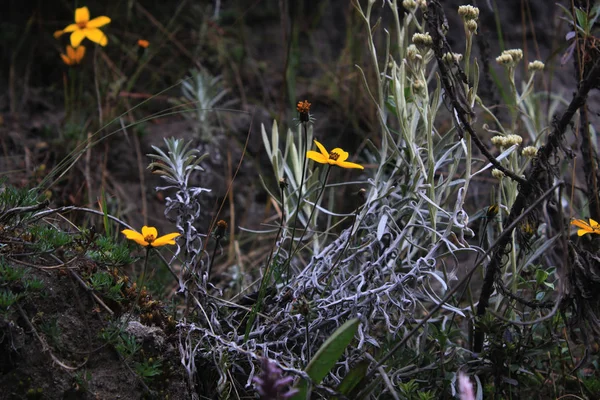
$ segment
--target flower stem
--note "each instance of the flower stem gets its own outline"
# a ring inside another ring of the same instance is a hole
[[[219,245],[219,244],[221,237],[216,237],[215,241],[216,240],[212,255],[210,259],[210,262],[207,270],[206,283],[208,286],[208,282],[210,281],[210,275],[214,260],[216,256],[216,251]]]
[[[305,235],[308,230],[309,226],[314,214],[317,205],[324,191],[331,169],[331,165],[329,163],[326,173],[321,189],[316,198],[309,217],[307,221],[307,225],[299,239],[298,244],[296,248],[292,254],[290,254],[289,260],[291,260],[295,254],[299,251],[303,239]],[[288,262],[288,270],[290,264]]]
[[[266,290],[267,285],[270,279],[273,269],[271,266],[271,262],[273,258],[274,251],[285,223],[284,205],[285,199],[285,189],[282,185],[281,190],[282,214],[282,218],[274,243],[267,260],[265,270],[259,287],[257,300],[253,307],[248,321],[246,327],[244,338],[245,343],[247,340],[257,314],[261,309]],[[279,253],[280,248],[279,246],[275,257],[277,258]]]
[[[152,248],[151,246],[147,246],[146,249],[146,253],[143,270],[140,282],[140,286],[139,288],[137,297],[133,307],[135,308],[135,307],[139,302],[144,285],[147,271],[149,256],[150,252]]]
[[[299,184],[298,195],[298,199],[296,209],[296,213],[294,218],[294,222],[292,226],[292,233],[290,242],[289,253],[289,258],[291,261],[291,255],[295,236],[297,221],[298,223],[298,216],[301,211],[301,207],[305,174],[306,169],[307,159],[306,153],[308,149],[308,141],[307,122],[302,123],[304,138],[304,151],[301,151],[301,154],[304,154],[301,177]],[[289,282],[289,273],[290,262],[287,263],[286,278]],[[311,222],[309,218],[307,223]]]

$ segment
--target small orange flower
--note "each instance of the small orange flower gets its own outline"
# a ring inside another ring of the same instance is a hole
[[[215,230],[215,237],[218,239],[224,238],[228,225],[224,220],[219,220],[216,225],[217,225],[216,229]]]
[[[589,220],[589,224],[583,220],[579,219],[575,219],[571,221],[571,224],[576,226],[580,228],[577,232],[578,236],[582,236],[586,234],[591,233],[600,234],[600,224],[596,221],[590,218]]]
[[[308,113],[310,110],[311,103],[310,103],[306,100],[302,101],[300,101],[297,106],[297,111],[300,113]]]
[[[66,55],[61,53],[60,55],[63,61],[66,65],[71,66],[79,64],[83,58],[86,50],[84,46],[78,46],[76,49],[69,45],[67,45],[66,50]]]
[[[143,39],[139,39],[137,42],[138,46],[145,49],[149,47],[149,41]]]
[[[349,158],[349,153],[344,151],[340,148],[336,148],[328,153],[324,146],[316,140],[313,140],[319,149],[321,153],[311,150],[307,151],[306,156],[310,159],[319,163],[325,164],[336,165],[343,168],[347,168],[364,169],[364,167],[358,164],[345,161]]]
[[[154,227],[143,226],[141,235],[138,231],[127,229],[121,231],[126,237],[127,239],[132,240],[144,247],[158,247],[166,245],[174,245],[176,237],[180,236],[180,233],[171,233],[157,238],[158,234],[157,229]]]
[[[310,103],[306,100],[302,101],[300,101],[297,106],[297,111],[299,112],[300,116],[300,122],[309,122],[310,118],[310,109],[311,103]]]

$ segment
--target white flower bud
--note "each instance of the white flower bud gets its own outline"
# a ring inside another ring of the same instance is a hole
[[[515,134],[511,134],[506,137],[507,141],[507,144],[510,146],[515,145],[519,145],[521,144],[523,139],[522,138],[521,136]]]
[[[459,6],[458,11],[459,15],[465,20],[473,20],[478,18],[479,14],[479,9],[476,7],[469,5],[461,5],[463,6]]]
[[[534,146],[528,146],[522,149],[522,155],[526,157],[531,158],[535,157],[537,155],[538,149]]]
[[[507,147],[507,138],[503,136],[497,135],[499,136],[493,136],[491,140],[492,144],[500,148]]]
[[[510,55],[515,63],[518,63],[523,57],[523,51],[520,49],[511,49],[504,51],[503,54],[506,53]]]
[[[414,11],[417,7],[417,4],[415,0],[403,0],[402,4],[405,9],[410,11]]]
[[[462,61],[463,57],[463,55],[459,53],[452,53],[448,52],[443,55],[443,60],[447,63],[449,64],[455,62],[459,63],[458,62]]]
[[[491,173],[492,173],[492,176],[498,179],[501,179],[505,177],[505,175],[501,170],[497,169],[493,169]]]
[[[431,36],[427,33],[423,34],[419,33],[415,33],[412,38],[413,43],[418,46],[426,47],[430,47],[433,45],[433,41]]]
[[[513,64],[513,60],[512,56],[508,54],[503,53],[495,59],[498,64],[508,66]]]
[[[412,44],[408,46],[407,51],[407,59],[411,61],[413,61],[417,59],[420,55],[419,56],[419,51],[417,47],[413,44]]]
[[[528,70],[533,72],[534,71],[540,71],[544,70],[545,66],[546,65],[542,62],[538,60],[536,60],[534,61],[529,63],[528,66]]]
[[[473,33],[477,31],[478,26],[476,21],[472,19],[470,20],[465,21],[465,25],[469,31]]]

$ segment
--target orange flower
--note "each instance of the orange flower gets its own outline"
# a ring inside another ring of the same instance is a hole
[[[300,113],[308,113],[310,110],[311,103],[310,103],[306,100],[302,101],[300,101],[297,106],[297,111]]]
[[[67,26],[63,31],[63,33],[73,32],[70,37],[71,45],[75,48],[79,46],[83,39],[87,37],[90,40],[103,46],[106,46],[108,40],[105,34],[98,28],[111,22],[110,17],[102,16],[90,20],[90,15],[87,7],[76,8],[75,15],[75,23]],[[56,35],[59,31],[55,32]]]
[[[85,54],[85,50],[86,50],[84,46],[78,46],[76,49],[69,45],[67,45],[66,50],[66,55],[61,53],[60,55],[64,63],[69,66],[72,66],[80,63],[83,58]]]
[[[138,46],[145,49],[149,47],[149,41],[143,39],[139,39],[137,42]]]
[[[297,106],[297,111],[299,112],[300,118],[300,122],[301,122],[305,123],[310,121],[311,117],[310,116],[310,109],[311,103],[310,103],[306,100],[302,101],[300,101]]]
[[[174,245],[176,237],[180,236],[180,233],[171,233],[157,238],[158,234],[157,229],[154,227],[143,226],[141,235],[138,231],[127,229],[120,231],[125,235],[127,239],[132,240],[144,247],[158,247],[166,245]]]
[[[575,219],[571,221],[571,224],[576,226],[580,228],[577,232],[578,236],[582,236],[586,234],[591,233],[600,234],[600,224],[596,221],[590,218],[589,220],[589,224],[583,220],[579,219]]]

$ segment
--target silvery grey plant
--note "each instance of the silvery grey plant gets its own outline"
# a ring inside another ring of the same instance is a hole
[[[335,211],[307,201],[319,185],[317,172],[309,171],[304,183],[300,181],[303,152],[302,135],[295,137],[289,129],[284,143],[280,139],[277,124],[273,124],[270,134],[262,127],[262,137],[276,180],[286,176],[291,184],[281,208],[285,210],[284,225],[290,224],[294,210],[299,208],[301,225],[313,231],[326,233],[305,236],[307,264],[295,263],[290,282],[279,282],[266,299],[246,337],[241,321],[248,321],[249,307],[209,295],[201,284],[203,298],[192,301],[200,316],[196,322],[183,320],[178,323],[182,360],[192,383],[197,375],[196,360],[201,359],[213,364],[219,373],[219,392],[226,392],[233,383],[231,370],[246,377],[245,387],[250,387],[256,375],[256,365],[266,357],[288,374],[306,377],[301,369],[310,362],[311,348],[316,349],[344,322],[356,316],[360,321],[355,345],[348,349],[319,389],[326,393],[341,382],[354,365],[368,357],[370,349],[379,349],[407,335],[432,304],[441,304],[444,311],[429,321],[446,327],[455,315],[468,316],[469,307],[440,303],[461,268],[460,257],[481,254],[481,249],[467,242],[474,234],[469,227],[469,215],[464,207],[472,177],[490,168],[486,163],[477,171],[471,169],[473,158],[470,137],[454,135],[454,130],[440,134],[434,125],[442,100],[442,94],[423,24],[418,22],[415,12],[400,16],[396,6],[390,7],[396,24],[395,35],[400,46],[386,55],[386,64],[380,64],[371,24],[373,1],[363,7],[355,0],[355,6],[366,28],[372,67],[377,73],[376,84],[369,87],[373,104],[379,113],[380,127],[378,144],[369,141],[361,157],[371,166],[359,181],[366,192],[364,203],[351,215],[352,225],[333,236],[330,224],[319,226],[317,218],[308,220],[311,208],[334,216]],[[195,154],[189,154],[172,144],[169,151],[156,158],[176,170],[175,165],[188,165],[169,183],[178,194],[167,201],[167,214],[176,214],[177,226],[184,232],[184,241],[177,253],[190,271],[202,264],[202,236],[192,226],[199,213],[199,194],[208,189],[188,187],[189,174],[197,170]],[[393,386],[421,372],[418,365],[386,371],[386,381]],[[477,99],[478,66],[473,61],[474,88],[465,88],[465,103],[471,108]],[[428,339],[426,327],[406,344],[413,349],[420,349]],[[467,357],[469,350],[457,346],[456,357]],[[304,184],[306,198],[293,197]],[[328,186],[328,191],[348,183],[336,183]],[[275,191],[270,190],[271,196],[280,201]],[[370,81],[363,72],[365,86]],[[383,4],[393,5],[397,2],[389,0]],[[497,160],[510,155],[502,153]],[[466,172],[460,168],[467,163]]]
[[[175,192],[172,196],[166,196],[165,216],[174,223],[182,236],[177,242],[177,249],[171,262],[178,258],[182,263],[181,273],[179,277],[180,292],[184,292],[187,288],[187,280],[197,276],[199,282],[204,282],[200,286],[205,288],[206,284],[204,276],[203,250],[203,239],[206,235],[199,233],[195,225],[199,222],[201,204],[199,200],[202,193],[211,191],[210,189],[199,187],[190,186],[190,177],[193,172],[204,170],[198,165],[208,154],[200,155],[198,149],[190,148],[191,142],[186,142],[181,139],[164,139],[166,147],[166,152],[155,146],[151,146],[157,154],[148,154],[154,161],[150,163],[149,168],[159,175],[167,182],[166,186],[158,187],[154,190],[160,191]]]
[[[190,109],[191,113],[183,113],[184,116],[194,122],[194,128],[199,137],[205,141],[211,141],[214,127],[214,119],[210,116],[214,114],[214,108],[218,105],[222,104],[222,100],[230,91],[224,88],[220,76],[212,76],[207,70],[201,69],[191,69],[189,77],[181,81],[182,99],[174,99],[171,101]],[[224,104],[230,104],[233,102],[228,102]]]

